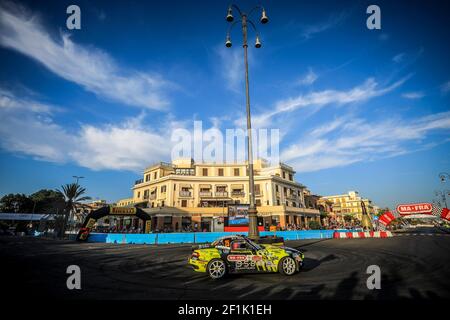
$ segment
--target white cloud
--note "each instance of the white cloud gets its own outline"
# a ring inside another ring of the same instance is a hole
[[[281,159],[293,165],[296,170],[302,172],[314,171],[343,166],[362,161],[369,161],[381,158],[392,157],[434,146],[436,144],[423,143],[430,134],[436,132],[441,133],[450,131],[450,112],[444,112],[406,121],[399,119],[393,119],[371,124],[367,120],[355,118],[347,119],[344,123],[341,118],[334,120],[326,131],[326,124],[318,127],[309,134],[300,138],[298,143],[293,144],[281,153]]]
[[[128,120],[121,124],[109,124],[98,126],[85,124],[75,130],[70,130],[54,122],[52,117],[56,107],[47,105],[28,99],[19,98],[7,90],[0,89],[0,115],[2,122],[0,129],[0,144],[2,148],[11,152],[28,155],[38,160],[60,163],[74,162],[79,165],[95,170],[107,169],[140,171],[150,163],[170,158],[170,128],[179,124],[169,120],[165,123],[160,123],[157,130],[152,128],[143,126],[143,116]]]
[[[297,84],[302,85],[310,85],[314,83],[318,78],[318,75],[310,68],[309,68],[307,73],[301,78],[297,81]]]
[[[166,142],[171,138],[160,133],[154,133],[150,130],[132,122],[127,122],[122,125],[108,125],[100,127],[89,125],[83,125],[77,137],[77,142],[81,147],[76,149],[70,153],[70,157],[76,161],[79,165],[96,170],[106,169],[139,171],[151,163],[167,159],[170,155],[171,144]]]
[[[226,82],[225,84],[228,89],[237,92],[243,92],[244,70],[244,66],[243,55],[242,51],[237,48],[227,48],[222,45],[217,48],[217,54],[219,55],[220,71],[222,75]]]
[[[159,75],[136,71],[123,69],[106,53],[96,48],[80,45],[72,41],[69,35],[62,33],[58,39],[53,39],[49,33],[45,30],[38,16],[27,14],[25,8],[6,2],[0,5],[0,45],[17,51],[39,62],[52,72],[65,79],[79,85],[101,97],[124,104],[152,109],[164,109],[169,103],[163,92],[172,85]]]
[[[396,63],[401,63],[399,62],[403,61],[405,54],[406,53],[400,53],[396,55],[392,58],[392,61]]]
[[[335,27],[339,25],[343,22],[348,18],[349,14],[348,12],[339,12],[341,13],[329,15],[329,17],[326,21],[318,22],[320,23],[310,25],[305,27],[302,32],[301,35],[304,40],[308,40],[312,38],[314,36],[318,34],[326,31]]]
[[[305,95],[302,94],[295,97],[281,100],[276,103],[274,108],[267,112],[254,115],[252,118],[252,124],[256,128],[266,127],[273,123],[273,118],[278,115],[285,115],[298,109],[302,108],[313,107],[320,108],[324,106],[332,104],[337,105],[342,105],[366,101],[372,98],[384,95],[394,90],[400,86],[412,76],[409,75],[392,84],[381,88],[378,83],[372,78],[368,78],[365,82],[346,91],[333,90],[331,89],[320,91],[312,92]],[[242,117],[235,121],[235,124],[242,127],[245,122],[245,118]]]
[[[447,81],[447,82],[441,85],[441,90],[443,94],[448,94],[446,93],[450,92],[450,81]]]
[[[416,92],[409,92],[402,94],[402,97],[408,99],[420,99],[424,97],[426,95],[422,92],[418,91]]]

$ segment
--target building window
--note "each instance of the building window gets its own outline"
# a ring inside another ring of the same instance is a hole
[[[287,178],[286,177],[286,175],[284,171],[283,170],[282,175],[283,179]]]
[[[150,181],[150,174],[146,174],[148,175],[145,175],[145,180],[146,182]]]
[[[254,185],[255,189],[255,195],[260,195],[261,193],[260,189],[260,185],[258,184],[256,184]]]
[[[187,207],[187,200],[182,200],[181,203],[181,207]]]
[[[137,193],[137,198],[140,198],[140,192]]]
[[[174,192],[176,189],[176,184],[174,184]]]
[[[144,190],[144,199],[148,199],[149,197],[149,190],[147,189],[148,190]]]
[[[234,176],[240,176],[240,169],[238,168],[234,168]]]
[[[281,200],[277,199],[277,205],[280,206],[280,201]]]
[[[161,207],[164,207],[165,205],[165,201],[163,201],[165,200],[161,201]]]
[[[285,204],[287,206],[289,206],[289,202],[287,200]]]
[[[216,186],[216,192],[226,192],[226,190],[227,186],[223,185],[218,185],[220,186]]]
[[[166,193],[166,186],[164,185],[165,186],[161,186],[161,193]]]
[[[293,175],[291,174],[289,174],[289,180],[292,181],[293,181]]]
[[[297,206],[296,202],[294,202],[292,203],[293,207],[297,207]]]
[[[269,207],[269,200],[267,200],[266,203]]]
[[[153,176],[154,174],[154,178],[152,179],[156,180],[157,178],[157,172],[154,172]]]
[[[202,171],[202,175],[204,176],[208,176],[208,169],[207,168],[203,168]]]
[[[261,206],[261,200],[260,199],[256,199],[256,206]]]
[[[287,188],[285,187],[283,189],[285,197],[287,194]]]
[[[275,185],[275,188],[276,192],[279,192],[279,188],[278,185]]]
[[[218,176],[224,176],[224,169],[223,168],[219,168],[218,171]]]

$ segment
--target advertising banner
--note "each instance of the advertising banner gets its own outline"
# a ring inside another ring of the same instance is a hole
[[[248,215],[249,204],[239,204],[237,205],[229,205],[228,208],[228,226],[248,226],[249,222]]]
[[[422,214],[432,214],[432,209],[433,211],[432,204],[430,203],[415,203],[413,204],[401,204],[397,206],[397,212],[401,215]]]

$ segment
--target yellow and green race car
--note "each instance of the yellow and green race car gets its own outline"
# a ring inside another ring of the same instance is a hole
[[[188,261],[189,265],[197,272],[206,272],[213,279],[222,279],[226,274],[241,273],[270,273],[279,272],[282,274],[290,276],[298,272],[303,265],[304,255],[303,253],[295,249],[283,246],[268,244],[259,244],[242,235],[234,235],[220,238],[209,244],[194,247]]]

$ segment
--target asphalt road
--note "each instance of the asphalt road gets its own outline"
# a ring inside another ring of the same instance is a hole
[[[388,239],[338,239],[289,241],[286,245],[305,250],[305,269],[297,275],[286,277],[279,274],[237,275],[218,281],[211,280],[205,274],[193,272],[186,264],[191,245],[129,245],[86,243],[47,240],[22,237],[0,237],[0,245],[2,288],[8,292],[10,298],[109,299],[298,299],[423,299],[450,298],[450,235],[436,229],[419,229]],[[81,267],[82,290],[67,290],[66,285],[66,268],[73,263]],[[366,284],[368,266],[376,264],[381,268],[381,290],[368,290]]]

